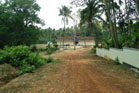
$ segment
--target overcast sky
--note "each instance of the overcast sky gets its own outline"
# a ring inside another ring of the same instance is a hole
[[[59,9],[58,8],[62,6],[60,5],[65,5],[70,7],[71,6],[70,2],[72,1],[70,0],[37,0],[37,2],[41,8],[40,12],[38,13],[39,17],[45,21],[45,26],[43,28],[51,27],[52,28],[58,29],[63,27],[63,25],[61,21],[61,17],[57,15],[59,15]],[[74,12],[75,11],[78,10],[76,8],[72,8]],[[69,25],[70,26],[73,24],[70,22]]]

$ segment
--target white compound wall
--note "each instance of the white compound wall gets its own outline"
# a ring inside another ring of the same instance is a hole
[[[118,57],[118,58],[121,64],[122,63],[124,62],[135,67],[139,68],[139,49],[129,48],[118,49],[114,48],[110,48],[109,50],[102,48],[96,48],[96,53],[97,55],[105,58],[108,57],[114,60]]]

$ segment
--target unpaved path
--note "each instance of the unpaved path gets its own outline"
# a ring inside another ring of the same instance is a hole
[[[102,62],[105,60],[103,59],[89,54],[90,49],[83,48],[75,51],[73,50],[69,50],[51,55],[59,59],[63,62],[61,63],[54,64],[52,63],[47,65],[43,67],[34,73],[32,74],[26,74],[12,81],[0,89],[0,93],[139,93],[139,80],[134,78],[123,72],[119,72],[114,69],[106,67],[100,66],[95,63],[98,62]]]

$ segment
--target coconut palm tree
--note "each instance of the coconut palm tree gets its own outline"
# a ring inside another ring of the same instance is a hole
[[[115,47],[119,47],[118,37],[117,33],[116,20],[116,11],[118,7],[119,9],[119,7],[116,2],[113,1],[115,0],[101,0],[102,4],[103,2],[105,6],[104,7],[106,18],[108,22],[109,27],[111,34],[112,38],[113,36]],[[123,1],[119,0],[120,4],[122,4],[122,2]]]
[[[88,28],[89,28],[88,35],[91,35],[92,31],[95,36],[95,43],[97,47],[98,45],[97,39],[96,39],[98,35],[96,31],[95,29],[94,31],[95,27],[95,21],[99,19],[103,20],[104,21],[101,17],[100,17],[103,11],[102,8],[102,6],[99,2],[99,0],[87,0],[86,3],[86,8],[84,8],[81,12],[81,18],[80,25],[87,24]]]
[[[70,8],[66,6],[61,6],[61,8],[59,8],[59,16],[62,16],[62,20],[64,24],[63,35],[62,36],[64,37],[66,25],[68,25],[68,19],[73,17],[71,17],[71,12],[72,12]],[[63,40],[63,48],[64,46],[64,38]]]

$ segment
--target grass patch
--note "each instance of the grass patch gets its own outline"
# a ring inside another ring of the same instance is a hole
[[[0,87],[4,85],[12,80],[17,77],[18,77],[18,73],[21,71],[15,68],[9,64],[3,64],[1,65],[0,66]]]
[[[49,57],[46,59],[47,63],[59,63],[61,61],[58,59],[54,59],[53,57]]]
[[[47,80],[47,83],[53,82],[51,80]]]
[[[129,65],[124,63],[122,64],[121,65],[119,61],[117,57],[114,61],[112,60],[107,60],[103,58],[93,55],[94,57],[92,58],[96,59],[94,58],[101,60],[98,62],[99,61],[93,62],[100,68],[104,68],[109,71],[109,70],[113,70],[119,73],[126,73],[130,75],[131,76],[136,77],[134,78],[139,79],[139,70],[136,69]]]
[[[134,75],[136,79],[139,79],[139,75],[139,71],[136,69],[137,71],[138,71],[138,72],[134,71],[135,70],[132,70],[136,68],[131,67],[130,65],[124,64],[116,65],[114,64],[113,66],[115,69],[124,71],[133,75],[133,77]]]
[[[114,67],[117,69],[122,70],[130,70],[131,67],[125,64],[119,64],[118,62],[118,65],[116,64],[115,63],[114,61],[113,66]]]
[[[131,69],[134,69],[130,66],[126,64],[119,64],[118,62],[118,64],[113,61],[112,62],[108,62],[104,61],[105,62],[96,62],[99,66],[102,65],[100,66],[104,66],[108,68],[113,69],[117,71],[127,73],[131,75],[137,79],[139,79],[139,72],[135,72],[135,71]]]

